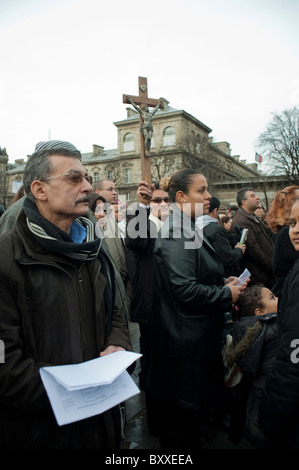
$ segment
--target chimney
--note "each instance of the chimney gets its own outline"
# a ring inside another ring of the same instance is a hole
[[[169,101],[162,97],[161,99],[162,103],[161,109],[165,109],[164,110],[168,108],[169,102]]]
[[[93,144],[93,157],[95,157],[102,153],[104,149],[105,148],[96,144]]]

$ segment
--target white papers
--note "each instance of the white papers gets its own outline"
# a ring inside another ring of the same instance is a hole
[[[105,356],[96,358],[86,362],[77,364],[46,367],[41,370],[46,371],[49,373],[60,383],[70,391],[80,389],[87,388],[100,385],[109,384],[137,359],[142,355],[128,351],[119,351]]]
[[[238,281],[236,285],[243,285],[250,277],[251,273],[249,272],[247,268],[246,268],[240,276],[239,275]]]
[[[120,351],[79,364],[45,367],[40,369],[40,374],[57,421],[58,425],[63,425],[87,418],[103,412],[139,393],[139,389],[125,369],[141,356],[141,354],[125,351]]]

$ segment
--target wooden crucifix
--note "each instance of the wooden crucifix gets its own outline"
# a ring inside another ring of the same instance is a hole
[[[138,77],[139,96],[123,95],[123,103],[129,103],[139,112],[140,116],[139,123],[140,121],[141,143],[141,167],[142,179],[151,184],[151,170],[150,151],[151,141],[153,133],[153,127],[152,122],[153,116],[159,108],[162,108],[162,100],[148,98],[147,77]],[[149,107],[154,107],[155,109],[151,112],[149,111]]]

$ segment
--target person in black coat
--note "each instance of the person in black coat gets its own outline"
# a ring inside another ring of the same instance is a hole
[[[162,449],[198,449],[200,445],[200,421],[212,407],[214,395],[219,384],[219,375],[223,374],[223,365],[221,351],[224,312],[230,309],[247,286],[236,286],[237,278],[227,280],[225,286],[223,280],[223,266],[217,253],[196,225],[197,218],[208,212],[211,195],[208,191],[206,178],[195,169],[181,169],[172,175],[167,189],[172,203],[173,211],[158,234],[154,251],[155,281],[154,302],[152,311],[151,334],[151,358],[147,387],[160,403],[160,444]]]
[[[219,216],[220,200],[214,196],[211,197],[210,204],[209,213],[203,216],[203,229],[204,233],[217,252],[221,259],[225,269],[225,276],[233,275],[233,267],[241,260],[242,256],[245,252],[246,244],[236,244],[233,249],[230,244],[229,235],[228,231],[223,226],[219,224]]]
[[[266,379],[270,373],[276,356],[278,343],[277,322],[277,308],[278,298],[266,287],[257,284],[249,287],[239,299],[234,311],[235,323],[232,332],[232,346],[228,350],[226,361],[231,364],[236,363],[243,373],[243,382],[239,387],[238,392],[232,391],[231,397],[235,396],[235,404],[232,399],[231,408],[231,417],[230,436],[234,436],[232,440],[237,443],[243,436],[243,428],[247,438],[255,448],[264,448],[269,445],[259,428],[257,424],[258,409]],[[244,401],[240,399],[240,389],[243,394]],[[236,423],[240,429],[236,432]],[[243,402],[243,408],[239,407]]]
[[[295,200],[299,197],[299,186],[295,185],[291,185],[276,193],[265,219],[266,222],[271,229],[275,237],[274,240],[273,267],[275,278],[275,283],[272,289],[275,294],[279,297],[281,294],[284,281],[293,265],[294,261],[299,258],[299,253],[295,249],[289,238],[289,222],[290,212]]]
[[[158,185],[150,187],[146,181],[139,182],[137,191],[138,203],[135,207],[131,208],[128,217],[128,221],[126,235],[126,249],[132,254],[134,265],[134,273],[132,279],[131,309],[130,320],[138,323],[140,334],[139,340],[141,357],[140,361],[139,384],[140,388],[145,391],[145,399],[147,414],[147,423],[149,432],[155,436],[157,433],[157,417],[159,413],[153,399],[147,389],[146,385],[149,363],[151,344],[149,328],[152,307],[154,278],[154,247],[158,232],[169,214],[169,206],[170,204],[168,194]]]
[[[278,309],[278,331],[279,339],[278,352],[271,373],[266,382],[264,389],[259,412],[259,426],[274,447],[299,449],[299,371],[298,367],[299,357],[299,321],[298,317],[299,307],[299,260],[296,260],[284,283]],[[299,200],[297,200],[291,209],[289,235],[296,252],[299,252]]]
[[[140,351],[142,355],[140,360],[141,370],[139,377],[139,385],[141,389],[145,390],[150,348],[150,342],[148,325],[150,320],[153,296],[154,272],[153,262],[155,241],[156,241],[158,232],[169,214],[169,200],[168,193],[164,191],[158,186],[152,188],[144,181],[139,182],[137,191],[138,203],[136,207],[129,216],[131,220],[128,222],[125,242],[128,249],[132,252],[134,260],[134,273],[132,281],[132,287],[131,308],[130,321],[139,323],[140,335]]]

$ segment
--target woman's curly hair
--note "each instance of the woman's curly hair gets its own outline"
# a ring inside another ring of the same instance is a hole
[[[244,293],[240,295],[237,303],[234,307],[233,312],[232,311],[234,320],[240,320],[240,318],[247,316],[254,316],[255,314],[254,312],[256,308],[263,308],[264,306],[262,300],[262,290],[265,286],[261,284],[255,284],[254,286],[248,287]]]
[[[277,192],[275,196],[265,217],[265,221],[272,231],[276,233],[284,226],[288,225],[289,218],[291,209],[295,201],[298,196],[299,195],[295,193],[299,190],[299,186],[293,185],[294,186],[289,186],[280,191]]]

